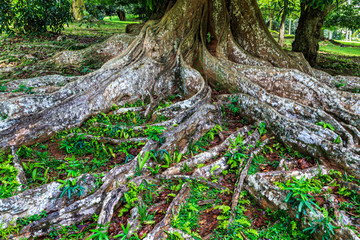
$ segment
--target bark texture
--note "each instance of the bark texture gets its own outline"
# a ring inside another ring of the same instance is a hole
[[[286,17],[288,10],[288,0],[284,0],[284,5],[281,21],[280,25],[279,38],[278,42],[281,47],[283,47],[284,38],[285,32],[285,25]],[[289,31],[290,33],[290,30]]]
[[[287,53],[279,47],[268,31],[255,0],[178,0],[165,14],[161,20],[149,20],[130,44],[121,53],[117,53],[97,71],[84,76],[74,77],[53,76],[20,80],[15,83],[8,83],[9,89],[16,87],[18,83],[26,82],[28,87],[34,87],[33,94],[7,92],[0,95],[0,113],[7,116],[0,124],[0,147],[5,149],[27,145],[46,140],[59,131],[79,126],[90,117],[101,112],[109,112],[114,103],[119,105],[138,100],[151,99],[145,110],[146,115],[165,115],[171,120],[156,124],[168,127],[162,135],[165,139],[164,144],[144,139],[146,144],[140,153],[141,157],[146,151],[163,149],[172,151],[176,149],[186,153],[190,139],[196,140],[206,131],[221,122],[221,106],[231,99],[235,99],[241,115],[256,122],[265,122],[270,131],[280,140],[311,156],[329,159],[335,164],[358,176],[360,157],[359,143],[360,135],[360,96],[345,89],[339,91],[332,84],[338,79],[323,72],[313,70],[301,54]],[[40,203],[59,195],[58,187],[52,183],[33,190],[26,191],[16,196],[0,201],[0,220],[5,216],[4,228],[14,219],[29,214],[37,214],[44,210],[51,210],[51,214],[21,230],[16,238],[47,235],[50,230],[49,226],[67,226],[73,223],[88,219],[95,213],[99,215],[98,223],[104,224],[108,222],[121,197],[127,190],[126,184],[135,173],[136,160],[124,165],[115,167],[105,175],[103,185],[93,193],[87,195],[75,202],[58,202],[53,200],[33,208],[33,198]],[[255,145],[260,136],[257,131],[247,138],[248,126],[233,134],[220,145],[186,160],[188,167],[204,163],[228,147],[230,140],[241,134],[247,143]],[[168,208],[165,218],[148,234],[147,239],[156,239],[166,235],[164,230],[173,231],[170,224],[171,215],[178,211],[180,204],[185,201],[190,189],[186,184]],[[227,159],[223,157],[215,162],[197,169],[190,178],[201,177],[205,183],[207,178],[228,168]],[[184,100],[157,111],[153,111],[160,102],[174,94],[181,94]],[[162,173],[170,178],[183,178],[179,173],[184,161]],[[211,86],[218,86],[230,94],[212,96]],[[138,184],[150,174],[145,169],[142,176],[130,180]],[[325,122],[332,125],[335,131],[319,126],[317,122]],[[86,50],[73,60],[64,63],[83,61]],[[346,81],[358,87],[358,79],[342,77]],[[62,64],[64,52],[52,60]],[[117,144],[121,142],[102,137],[101,141]],[[15,211],[11,205],[21,206],[21,212]],[[217,164],[220,168],[212,173],[211,169]],[[147,166],[153,166],[156,162],[148,161]],[[110,49],[119,49],[110,44]],[[341,143],[333,143],[339,138]],[[206,40],[210,33],[211,41]]]
[[[72,0],[72,9],[75,20],[81,20],[84,16],[84,11],[86,10],[85,7],[84,0]]]

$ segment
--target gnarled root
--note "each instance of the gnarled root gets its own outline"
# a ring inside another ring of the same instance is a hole
[[[124,52],[120,47],[116,48],[117,54],[100,69],[88,75],[70,78],[55,76],[6,83],[10,90],[16,89],[17,85],[25,83],[36,94],[7,92],[0,95],[0,116],[6,118],[0,121],[0,147],[6,149],[48,140],[56,133],[74,127],[79,127],[90,117],[101,112],[110,113],[113,104],[123,104],[142,99],[148,104],[144,115],[163,115],[171,119],[153,126],[167,126],[162,135],[166,140],[163,144],[148,139],[139,156],[151,150],[186,151],[191,140],[195,141],[216,124],[221,123],[221,103],[236,104],[240,111],[240,115],[256,122],[264,122],[269,130],[280,140],[313,157],[329,159],[357,176],[360,162],[360,99],[359,94],[335,90],[332,77],[310,68],[299,55],[288,56],[270,37],[262,20],[258,17],[259,11],[254,0],[232,0],[228,8],[223,0],[178,0],[161,21],[149,21]],[[51,183],[7,199],[0,200],[0,220],[4,217],[6,225],[14,218],[37,214],[44,210],[50,212],[48,216],[23,228],[18,237],[41,236],[48,234],[52,225],[67,225],[88,219],[95,213],[99,215],[99,223],[104,224],[109,222],[122,196],[127,190],[128,177],[133,176],[139,169],[135,160],[128,164],[114,167],[105,177],[103,185],[93,193],[89,192],[95,181],[90,175],[86,175],[88,185],[85,195],[76,201],[58,198],[61,194],[58,183]],[[245,127],[229,137],[221,144],[206,152],[193,157],[165,171],[164,175],[178,175],[183,165],[193,166],[204,163],[225,150],[236,136],[248,132],[249,128]],[[165,237],[164,230],[169,230],[171,216],[178,211],[180,203],[184,202],[190,191],[187,183],[168,209],[165,217],[148,235],[148,239]],[[190,178],[208,178],[228,168],[227,158],[221,157],[216,161],[196,170]],[[153,111],[161,101],[174,94],[179,94],[186,99],[159,110]],[[74,52],[69,55],[63,53],[56,57],[59,62],[74,63],[83,61],[82,57],[74,57],[81,52]],[[261,135],[256,131],[243,140],[245,144],[255,145]],[[119,145],[123,140],[86,135],[88,139],[96,138],[100,141]],[[211,86],[217,86],[232,94],[213,96]],[[92,50],[84,50],[80,54],[109,54],[107,48],[102,53]],[[347,78],[348,86],[357,87],[356,79]],[[205,36],[209,33],[214,36],[210,43],[206,43]],[[143,168],[141,172],[145,178],[148,170]],[[157,163],[150,161],[145,166],[152,166]],[[122,114],[124,110],[119,110],[116,114]],[[325,123],[333,128],[325,128]],[[220,167],[212,172],[214,166]],[[143,111],[143,108],[131,110]],[[139,126],[138,131],[146,126]]]

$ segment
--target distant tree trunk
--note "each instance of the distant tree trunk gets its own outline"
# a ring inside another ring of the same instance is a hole
[[[119,20],[122,21],[126,21],[126,17],[125,12],[121,10],[117,10],[117,13],[116,11],[118,18],[119,16]]]
[[[85,7],[84,0],[72,0],[72,9],[74,17],[77,20],[81,20],[84,16]]]
[[[272,30],[272,21],[271,8],[269,8],[269,29]]]
[[[295,36],[295,40],[292,45],[292,50],[296,52],[302,52],[307,60],[312,66],[316,65],[317,59],[317,53],[319,49],[319,42],[321,38],[321,29],[323,25],[326,16],[332,9],[332,5],[327,5],[324,7],[314,8],[310,6],[309,7],[311,0],[307,0],[301,3],[301,14]]]
[[[334,32],[330,31],[329,32],[329,40],[333,39],[332,38],[332,33]]]
[[[291,35],[291,31],[292,25],[291,27],[292,21],[293,20],[289,19],[289,31],[288,29],[289,33],[287,34]]]
[[[280,27],[279,38],[278,42],[281,47],[283,47],[284,38],[285,30],[285,25],[286,17],[288,9],[288,0],[284,0],[284,8],[281,21]]]

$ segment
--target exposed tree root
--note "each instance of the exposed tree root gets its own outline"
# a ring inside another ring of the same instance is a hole
[[[151,232],[147,234],[148,235],[144,238],[147,240],[154,239],[159,239],[166,238],[165,232],[164,231],[168,230],[171,226],[171,218],[178,213],[178,212],[180,208],[181,204],[185,202],[187,196],[189,195],[190,191],[189,183],[185,183],[181,190],[178,194],[173,200],[168,209],[166,212],[165,216],[161,222],[157,224]]]
[[[75,51],[64,51],[55,55],[51,58],[46,60],[41,64],[52,64],[63,67],[66,66],[75,66],[85,62],[85,61],[92,62],[99,62],[97,61],[105,62],[116,56],[120,54],[129,46],[136,36],[128,34],[116,34],[108,39],[102,43],[96,44],[84,49]]]
[[[111,59],[100,69],[86,76],[72,77],[53,76],[20,80],[6,83],[10,91],[15,90],[19,84],[26,84],[36,94],[6,92],[0,95],[0,116],[7,116],[0,123],[0,147],[6,149],[48,140],[58,132],[79,126],[92,116],[101,112],[110,113],[113,104],[120,105],[138,100],[144,100],[148,106],[137,108],[121,108],[112,114],[122,114],[128,111],[145,111],[145,116],[165,116],[171,119],[151,126],[166,126],[166,131],[160,136],[166,138],[163,144],[147,138],[117,139],[84,135],[85,139],[118,145],[123,142],[133,141],[146,143],[139,155],[143,156],[148,151],[161,149],[169,151],[180,150],[183,154],[187,151],[189,141],[194,142],[214,126],[221,123],[221,104],[235,104],[242,117],[255,122],[264,122],[269,130],[280,140],[313,157],[329,159],[357,176],[360,160],[360,95],[348,91],[359,86],[356,78],[344,78],[347,86],[337,89],[335,81],[343,77],[334,78],[310,67],[300,54],[288,54],[277,46],[266,29],[255,0],[237,0],[229,2],[229,6],[222,0],[178,0],[160,21],[148,21],[129,45],[131,38],[114,43],[116,37],[102,45],[76,52],[65,52],[54,57],[51,62],[57,64],[79,64],[89,57]],[[108,224],[127,189],[126,185],[136,172],[143,176],[130,180],[137,183],[148,176],[147,166],[155,166],[156,162],[150,159],[140,173],[137,161],[113,168],[104,178],[104,182],[100,188],[91,193],[95,180],[91,175],[86,175],[86,190],[81,199],[74,200],[60,199],[59,183],[51,183],[6,199],[0,199],[0,219],[5,218],[5,228],[12,219],[40,213],[43,209],[49,212],[48,216],[23,228],[17,237],[46,236],[52,227],[67,226],[90,218],[95,213],[99,215],[98,224]],[[163,172],[159,177],[173,179],[197,179],[214,188],[222,188],[206,180],[228,168],[227,157],[221,157],[216,161],[195,170],[192,176],[179,175],[181,168],[185,165],[192,167],[206,162],[225,151],[239,134],[244,135],[251,130],[248,126],[235,132],[216,147],[190,158]],[[191,190],[187,182],[170,205],[163,220],[147,235],[146,239],[160,239],[167,236],[164,231],[178,231],[171,228],[171,217],[178,212],[181,203],[185,202]],[[167,107],[154,111],[160,102],[177,93],[185,99]],[[234,196],[232,210],[236,206],[251,158],[240,177]],[[261,135],[256,131],[243,139],[244,144],[255,145]],[[231,94],[212,96],[211,86],[217,86]],[[272,191],[271,186],[254,186],[250,184],[246,188],[255,195],[254,188],[267,188],[263,191]],[[319,122],[330,124],[334,130],[320,126]],[[137,221],[135,217],[130,224],[133,232]],[[145,129],[145,125],[133,127],[135,131]],[[213,36],[209,44],[205,39],[208,33]],[[260,174],[247,179],[255,179],[265,176]],[[312,175],[306,171],[298,174]],[[238,149],[229,149],[233,153]]]
[[[181,168],[186,164],[188,167],[192,168],[200,164],[202,164],[214,157],[218,156],[221,152],[225,151],[231,143],[231,139],[232,140],[234,141],[239,134],[242,135],[246,134],[250,129],[249,125],[232,134],[224,141],[219,145],[214,147],[211,149],[203,153],[198,154],[168,169],[164,172],[164,175],[171,175],[178,174],[181,172]]]
[[[96,139],[99,142],[104,143],[108,143],[116,145],[127,142],[131,142],[135,143],[140,142],[146,143],[148,140],[149,139],[145,137],[141,137],[126,139],[115,139],[107,137],[95,136],[89,135],[85,134],[87,135],[81,135],[81,138],[84,139],[88,140],[92,140]],[[71,134],[67,135],[66,138],[70,138],[77,134]]]
[[[192,180],[196,182],[197,181],[204,184],[204,185],[208,185],[210,187],[222,190],[223,190],[227,189],[225,188],[220,185],[209,181],[200,177],[201,178],[193,177],[195,176],[181,175],[157,175],[156,177],[159,179],[175,180],[178,179],[188,180]]]
[[[245,179],[246,178],[253,159],[255,155],[256,155],[261,151],[263,147],[268,141],[264,141],[261,145],[261,146],[252,151],[250,155],[244,168],[240,168],[243,166],[240,166],[239,173],[239,177],[235,185],[236,185],[232,198],[231,209],[232,212],[235,212],[235,209],[238,204],[239,199],[242,189]]]
[[[20,184],[21,184],[18,189],[20,192],[27,184],[27,182],[26,177],[23,168],[20,163],[19,158],[16,152],[14,147],[12,147],[12,154],[13,158],[12,161],[14,166],[17,170],[18,172],[16,178],[17,182]]]
[[[278,209],[287,210],[287,212],[290,216],[295,217],[297,211],[292,208],[290,203],[285,203],[284,200],[288,193],[284,191],[279,191],[278,187],[274,185],[274,182],[285,182],[293,177],[297,178],[310,179],[319,174],[328,174],[330,170],[323,166],[307,168],[306,170],[284,171],[274,171],[262,173],[258,173],[249,177],[245,186],[246,190],[250,192],[255,198],[256,202],[265,208],[269,208],[273,210]],[[335,225],[340,227],[338,229],[334,229],[336,238],[345,240],[346,239],[358,240],[359,239],[353,231],[346,227],[345,228],[342,221],[336,220]],[[319,210],[315,210],[316,214],[306,208],[306,213],[304,216],[304,221],[301,222],[303,228],[311,227],[311,222],[316,219],[322,219],[323,215]],[[322,232],[314,234],[315,239],[321,239]]]

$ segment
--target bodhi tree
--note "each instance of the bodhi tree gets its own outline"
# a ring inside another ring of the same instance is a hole
[[[79,126],[92,116],[100,112],[109,112],[114,104],[120,105],[141,99],[147,102],[145,116],[161,114],[172,119],[160,124],[168,128],[162,135],[165,140],[161,143],[149,140],[144,147],[142,154],[146,151],[163,149],[184,151],[190,140],[197,137],[221,121],[221,105],[234,98],[241,116],[256,122],[262,121],[278,139],[304,153],[317,158],[331,159],[332,163],[342,167],[357,176],[360,160],[359,140],[360,136],[360,96],[350,90],[360,87],[359,79],[351,77],[334,77],[311,67],[301,54],[284,51],[270,35],[259,9],[256,0],[167,0],[165,14],[158,20],[149,20],[136,36],[118,35],[86,51],[64,52],[53,57],[50,63],[64,65],[75,64],[89,57],[109,59],[99,70],[84,76],[72,77],[54,76],[17,80],[5,84],[9,89],[20,84],[25,84],[38,94],[14,93],[3,93],[0,97],[0,113],[7,116],[0,124],[0,147],[6,149],[45,141],[60,131]],[[110,221],[115,208],[126,189],[125,185],[135,170],[137,160],[128,164],[114,167],[105,177],[103,185],[95,192],[73,203],[51,201],[54,205],[37,205],[36,209],[51,207],[51,213],[45,218],[30,224],[20,231],[19,237],[49,235],[50,226],[60,225],[65,226],[88,219],[95,213],[99,214],[98,224],[105,224]],[[10,221],[20,212],[11,213],[14,205],[24,206],[31,199],[29,191],[1,202],[0,214],[8,214],[6,219]],[[164,229],[169,228],[169,220],[164,220],[148,235],[148,239],[161,239]],[[154,112],[160,102],[174,94],[181,94],[183,100]],[[222,88],[224,94],[216,95],[212,89],[216,86]],[[335,131],[319,126],[319,122],[331,124]],[[336,82],[341,81],[347,83],[336,89]],[[207,36],[211,36],[211,41],[207,41]]]

